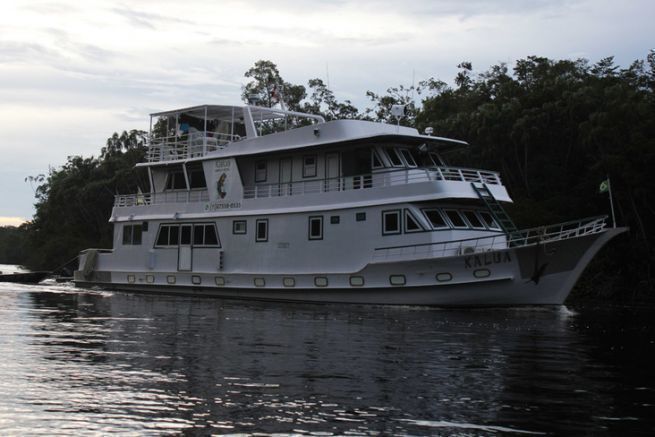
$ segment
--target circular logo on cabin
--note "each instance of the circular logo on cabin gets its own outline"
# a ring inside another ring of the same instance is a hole
[[[219,178],[217,184],[217,191],[218,195],[221,199],[225,198],[226,194],[227,194],[225,186],[225,184],[227,177],[226,173],[223,173]]]

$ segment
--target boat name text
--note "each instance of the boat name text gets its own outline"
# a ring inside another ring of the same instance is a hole
[[[511,262],[510,252],[486,252],[488,253],[465,256],[464,260],[464,264],[466,269],[479,267],[486,266],[494,264],[507,263]]]
[[[227,209],[237,209],[241,208],[241,202],[210,202],[205,205],[205,211],[215,211]]]

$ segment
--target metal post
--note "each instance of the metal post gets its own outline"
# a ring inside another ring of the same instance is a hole
[[[613,203],[613,199],[611,186],[611,182],[609,176],[607,177],[608,185],[608,191],[611,209],[613,227],[616,228],[616,222],[614,208]]]

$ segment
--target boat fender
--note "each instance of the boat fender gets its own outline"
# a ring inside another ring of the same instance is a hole
[[[97,259],[97,250],[91,249],[87,251],[82,272],[85,279],[90,280],[93,274],[93,273]]]

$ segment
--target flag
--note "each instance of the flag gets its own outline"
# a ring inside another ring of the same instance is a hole
[[[599,193],[604,193],[609,191],[609,179],[605,179],[607,180],[602,181],[599,188]]]

